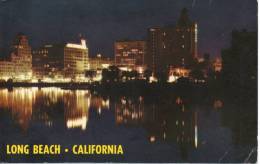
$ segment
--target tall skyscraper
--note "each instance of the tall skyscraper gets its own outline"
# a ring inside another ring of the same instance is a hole
[[[145,56],[145,62],[149,68],[154,72],[159,72],[168,71],[170,67],[182,67],[189,68],[192,64],[194,60],[197,56],[198,32],[198,27],[196,22],[192,22],[189,18],[188,14],[187,9],[183,9],[177,22],[176,26],[170,26],[150,28],[148,31],[148,36],[147,45],[148,51]]]
[[[16,78],[21,79],[31,79],[32,75],[32,57],[31,48],[28,42],[28,37],[23,34],[18,34],[16,38],[12,47],[11,59],[14,65],[14,73]]]
[[[144,56],[146,49],[146,45],[145,41],[117,41],[114,46],[115,56],[115,65],[119,66],[126,67],[134,69],[137,67],[143,66],[144,64]]]

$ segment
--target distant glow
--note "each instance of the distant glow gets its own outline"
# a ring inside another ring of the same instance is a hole
[[[196,149],[198,146],[198,133],[197,120],[197,112],[195,112],[195,130],[194,128],[195,132],[195,136],[194,140],[196,141],[194,141],[195,147]]]
[[[144,68],[142,67],[138,67],[137,70],[138,73],[140,74],[144,73]]]
[[[102,106],[103,106],[107,108],[109,108],[109,100],[102,100]]]
[[[196,22],[195,27],[195,41],[197,44],[198,40],[198,27]]]
[[[156,141],[156,137],[155,136],[151,136],[150,138],[150,142],[152,142],[152,143]]]
[[[120,67],[118,68],[122,71],[132,71],[132,69],[128,67]]]
[[[185,110],[184,104],[182,107],[182,112],[186,111]]]
[[[149,81],[149,83],[158,82],[158,80],[155,76],[151,75],[153,76],[150,76]]]
[[[164,132],[163,134],[163,138],[165,141],[166,137],[166,132]]]
[[[182,104],[182,100],[179,96],[176,100],[176,104],[179,104],[177,105]]]
[[[178,76],[170,75],[168,79],[168,82],[171,83],[176,82],[177,81],[179,77]]]
[[[31,82],[33,83],[37,83],[39,81],[36,79],[32,79]]]
[[[102,113],[100,106],[98,109],[98,114],[101,115],[101,111]]]
[[[45,45],[44,47],[48,48],[53,47],[53,45]]]
[[[223,102],[220,100],[215,100],[213,105],[214,109],[219,109],[223,107]]]
[[[122,98],[121,101],[122,104],[125,105],[126,105],[126,100]]]
[[[197,125],[195,125],[195,148],[199,147],[198,146],[198,132]]]
[[[109,64],[101,64],[102,68],[106,68],[106,69],[111,65]]]

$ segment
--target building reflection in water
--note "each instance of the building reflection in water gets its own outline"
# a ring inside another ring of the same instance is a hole
[[[90,104],[90,95],[85,93],[87,92],[85,91],[62,91],[64,92],[63,96],[64,104],[65,116],[66,126],[68,129],[75,128],[81,128],[82,130],[86,130],[86,128],[88,120],[88,112]]]
[[[14,88],[13,90],[9,91],[5,89],[0,90],[0,109],[5,109],[9,110],[11,114],[14,121],[18,123],[23,130],[27,130],[30,124],[30,121],[34,121],[41,122],[46,126],[53,126],[54,123],[58,124],[62,124],[66,129],[79,128],[82,130],[86,130],[88,119],[88,112],[90,105],[90,99],[91,97],[88,91],[74,91],[64,90],[57,88],[40,88],[42,89],[34,88]],[[56,119],[62,117],[63,119]],[[62,123],[58,122],[62,120]]]
[[[148,139],[151,143],[161,140],[169,142],[174,141],[179,145],[183,158],[187,157],[189,147],[198,148],[198,116],[197,112],[189,107],[186,102],[179,97],[172,98],[172,103],[168,104],[152,103],[154,104],[145,104],[143,97],[135,98],[131,98],[121,97],[116,103],[115,107],[116,121],[116,125],[131,125],[142,126],[146,128],[149,134]],[[171,100],[168,101],[171,102]]]
[[[12,116],[12,118],[16,120],[23,130],[25,130],[28,128],[30,120],[31,120],[32,112],[32,106],[35,101],[36,97],[37,88],[18,88],[20,89],[15,89],[11,91],[7,90],[9,89],[4,89],[0,90],[0,109],[2,109],[2,108],[10,110],[10,112]]]

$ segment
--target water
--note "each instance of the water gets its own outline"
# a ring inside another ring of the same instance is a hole
[[[195,101],[193,97],[186,96],[178,96],[178,94],[156,100],[141,96],[115,96],[109,97],[93,94],[86,90],[64,90],[57,88],[15,88],[11,90],[5,89],[0,89],[0,146],[1,152],[0,161],[17,162],[52,162],[56,161],[77,162],[176,162],[254,162],[256,159],[256,114],[253,109],[239,110],[237,106],[220,97],[215,97],[208,99],[202,97]],[[75,144],[122,144],[124,149],[124,155],[85,155],[77,156],[70,153],[63,153],[63,155],[46,156],[29,156],[21,155],[9,156],[4,153],[5,144],[60,144],[64,147],[70,147]]]

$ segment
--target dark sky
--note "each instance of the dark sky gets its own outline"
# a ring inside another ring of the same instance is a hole
[[[182,8],[188,8],[191,19],[198,22],[199,28],[199,55],[207,52],[213,55],[220,55],[221,49],[228,46],[230,39],[230,33],[234,28],[239,29],[257,30],[257,4],[256,0],[0,0],[0,48],[8,47],[16,34],[22,32],[29,36],[30,43],[34,48],[45,43],[52,43],[66,41],[74,41],[80,32],[88,39],[91,56],[99,52],[107,56],[113,56],[113,41],[127,38],[132,39],[145,39],[147,27],[175,24]],[[5,54],[2,49],[0,55]]]

